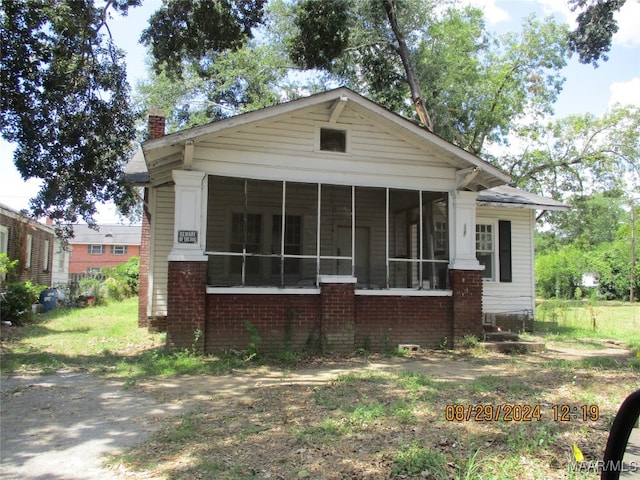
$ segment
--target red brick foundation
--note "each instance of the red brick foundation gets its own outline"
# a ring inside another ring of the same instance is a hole
[[[482,320],[482,302],[483,288],[482,271],[462,270],[450,270],[450,284],[452,291],[453,335],[453,347],[459,346],[465,335],[481,335],[483,331]]]
[[[355,344],[355,283],[326,283],[321,285],[320,305],[322,345],[324,351],[341,352],[353,352]]]
[[[279,349],[304,350],[317,350],[320,345],[319,309],[318,296],[313,294],[278,295],[230,294],[208,294],[207,299],[207,309],[206,342],[205,351],[212,352],[227,349],[246,350],[252,339],[245,320],[257,331],[261,341],[257,346],[260,351],[268,352]]]
[[[172,348],[189,348],[204,353],[206,330],[205,326],[206,312],[206,282],[207,262],[197,261],[168,261],[168,306],[166,328],[167,326],[167,347]]]
[[[371,296],[356,296],[356,347],[374,351],[384,351],[395,350],[399,344],[416,344],[428,348],[435,348],[441,345],[443,341],[450,342],[453,337],[452,314],[452,298],[447,296]]]
[[[452,295],[407,296],[397,295],[357,295],[353,283],[328,283],[321,285],[320,294],[206,294],[206,262],[169,262],[169,298],[167,322],[167,346],[175,348],[191,348],[208,353],[228,349],[245,350],[254,342],[259,351],[272,352],[279,349],[342,352],[350,353],[359,348],[375,351],[393,350],[400,344],[416,344],[426,348],[435,348],[445,343],[450,346],[458,346],[466,334],[482,334],[482,272],[470,271],[450,271]]]

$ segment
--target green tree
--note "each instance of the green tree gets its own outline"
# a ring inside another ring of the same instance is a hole
[[[252,37],[252,29],[262,23],[265,0],[171,0],[163,2],[162,6],[151,16],[148,27],[143,32],[141,42],[149,47],[153,62],[153,68],[157,74],[163,71],[173,78],[181,76],[184,61],[197,63],[208,58],[211,53],[219,53],[240,48]]]
[[[628,219],[628,214],[623,208],[623,199],[619,190],[611,192],[597,192],[591,195],[574,195],[567,202],[572,208],[566,212],[557,212],[550,216],[547,221],[564,244],[573,244],[587,250],[604,243],[615,242],[619,231]]]
[[[573,11],[579,11],[576,19],[577,27],[570,35],[569,40],[571,49],[577,53],[581,63],[591,63],[597,68],[599,59],[608,60],[607,53],[610,49],[613,35],[618,31],[618,24],[613,15],[625,4],[627,0],[568,0]]]
[[[287,16],[295,17],[294,28],[285,30],[283,43],[292,59],[302,68],[311,66],[322,70],[336,83],[344,84],[404,116],[415,117],[440,136],[474,153],[481,153],[487,141],[501,141],[516,121],[528,112],[547,113],[561,88],[563,80],[559,72],[566,63],[566,47],[567,29],[550,19],[540,22],[530,17],[525,23],[522,34],[494,37],[487,31],[481,11],[470,7],[461,9],[451,8],[441,11],[441,2],[408,0],[404,1],[371,2],[364,0],[348,2],[348,9],[335,14],[342,21],[326,24],[316,15],[318,0],[304,0],[292,6]],[[327,37],[331,46],[318,58],[306,52],[315,52],[314,45],[322,45]],[[420,104],[425,107],[426,118],[420,112]],[[348,34],[338,29],[336,25],[348,30]]]
[[[589,194],[596,189],[600,191],[626,190],[628,178],[637,179],[640,171],[640,108],[633,106],[622,106],[618,105],[600,117],[590,114],[574,115],[544,124],[533,124],[519,130],[519,141],[522,145],[520,154],[503,155],[499,160],[502,166],[513,178],[517,185],[527,190],[559,198],[563,198],[572,193]]]
[[[137,201],[133,188],[123,181],[122,167],[135,134],[134,126],[135,116],[130,104],[123,53],[113,43],[108,31],[107,22],[111,12],[126,13],[129,7],[140,4],[140,0],[111,0],[100,6],[93,0],[25,0],[4,2],[0,12],[2,55],[0,63],[1,130],[3,138],[17,144],[14,156],[15,165],[24,179],[35,178],[44,180],[36,197],[31,200],[31,209],[36,217],[48,216],[53,219],[59,231],[64,234],[62,225],[75,222],[80,218],[92,225],[97,203],[113,200],[126,214]]]

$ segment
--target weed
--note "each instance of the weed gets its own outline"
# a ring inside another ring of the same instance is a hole
[[[444,336],[442,337],[441,337],[438,343],[438,348],[441,350],[448,350],[449,348],[448,336]]]
[[[474,335],[469,334],[464,336],[461,342],[461,347],[467,349],[473,349],[478,347],[479,343],[478,338]]]
[[[245,319],[244,324],[250,335],[250,341],[247,348],[247,360],[250,360],[259,355],[259,350],[262,340],[257,329],[250,321]]]
[[[400,448],[395,455],[393,459],[394,463],[393,472],[396,475],[406,474],[411,475],[423,474],[429,478],[448,478],[447,464],[446,459],[442,453],[429,447],[424,447],[415,442],[410,445]]]

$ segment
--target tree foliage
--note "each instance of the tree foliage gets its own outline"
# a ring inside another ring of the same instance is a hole
[[[80,218],[92,225],[97,203],[114,200],[125,213],[134,205],[135,197],[132,187],[124,183],[122,175],[123,163],[135,133],[134,127],[135,115],[131,108],[123,54],[112,42],[106,25],[111,11],[125,13],[130,6],[139,4],[139,0],[113,0],[97,7],[92,0],[27,0],[4,3],[0,11],[2,54],[0,68],[2,137],[17,144],[14,159],[17,168],[24,179],[35,178],[44,180],[39,193],[30,202],[35,217],[50,216],[58,226],[75,222]]]
[[[404,116],[416,117],[416,104],[422,103],[428,113],[427,121],[420,115],[420,120],[440,136],[474,153],[481,153],[487,141],[501,141],[517,119],[528,113],[548,113],[564,81],[559,72],[566,62],[566,28],[547,19],[543,22],[528,18],[521,34],[495,37],[487,31],[482,12],[470,7],[440,9],[442,2],[413,0],[376,2],[358,0],[348,3],[348,11],[340,13],[341,23],[349,33],[341,36],[334,25],[327,26],[315,17],[298,17],[294,28],[286,31],[284,42],[293,61],[301,68],[313,66],[324,70],[335,83],[344,84]],[[301,44],[305,46],[303,52],[314,51],[310,42],[322,42],[323,34],[332,39],[340,39],[330,51],[335,57],[324,54],[321,63],[299,54],[295,47]],[[318,0],[304,0],[291,9],[288,15],[295,15],[297,9],[312,9]]]
[[[580,11],[576,19],[578,24],[576,29],[570,35],[569,40],[571,48],[578,54],[581,63],[590,63],[597,67],[599,59],[608,60],[607,52],[610,50],[613,36],[618,30],[618,24],[613,15],[625,4],[627,0],[568,0],[574,11]]]
[[[569,193],[588,194],[596,190],[623,190],[629,187],[626,183],[630,177],[636,183],[640,172],[640,108],[633,106],[623,106],[617,105],[601,117],[590,114],[576,115],[542,124],[533,124],[521,130],[519,140],[522,144],[522,154],[503,155],[500,160],[502,166],[513,178],[516,185],[527,190],[564,199]]]
[[[150,18],[149,25],[142,33],[141,42],[149,47],[153,61],[153,65],[156,75],[162,71],[172,77],[181,77],[183,61],[196,62],[214,52],[222,52],[228,50],[235,50],[243,46],[248,39],[252,38],[252,29],[261,23],[263,18],[263,10],[266,0],[171,0],[164,3]]]

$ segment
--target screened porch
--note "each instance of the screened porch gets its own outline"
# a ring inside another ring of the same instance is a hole
[[[442,290],[448,288],[449,241],[448,193],[412,190],[246,179],[209,175],[208,180],[206,251],[208,257],[207,284],[211,287],[250,287],[317,288],[319,276],[351,276],[357,279],[356,288],[373,290],[394,289]]]

